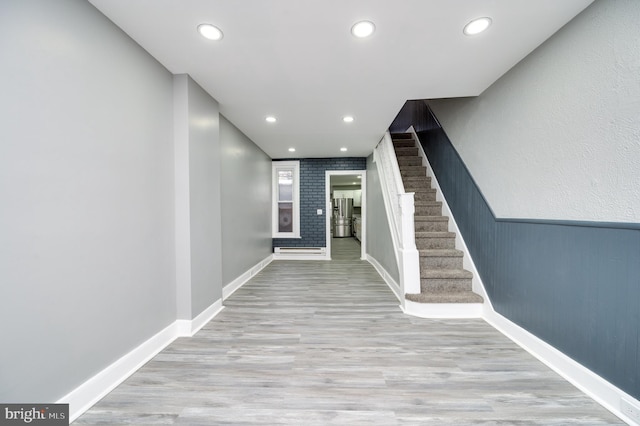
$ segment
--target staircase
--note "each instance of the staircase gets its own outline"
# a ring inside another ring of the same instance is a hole
[[[421,292],[417,294],[406,294],[405,299],[420,303],[483,303],[483,298],[472,291],[472,282],[473,274],[463,268],[463,252],[455,248],[455,233],[448,231],[448,217],[442,215],[442,203],[436,200],[436,189],[431,188],[431,177],[427,176],[426,167],[422,165],[422,158],[418,152],[418,147],[411,133],[392,134],[393,144],[404,186],[406,192],[414,192],[416,245],[420,256],[420,270]]]

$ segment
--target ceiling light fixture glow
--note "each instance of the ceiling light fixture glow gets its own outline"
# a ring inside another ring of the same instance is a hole
[[[354,121],[354,117],[350,116],[346,116],[342,118],[345,123],[350,123]]]
[[[365,38],[371,36],[375,30],[375,26],[372,22],[368,21],[361,21],[356,23],[352,26],[351,31],[352,35],[358,38]]]
[[[275,123],[277,121],[276,117],[272,116],[267,116],[265,119],[266,122],[271,123]]]
[[[480,33],[488,29],[492,23],[491,18],[487,17],[482,17],[473,20],[466,24],[462,32],[466,35],[475,35]]]
[[[197,29],[200,34],[204,37],[210,40],[214,40],[215,41],[223,39],[223,33],[220,29],[213,25],[206,23],[198,25]]]
[[[340,151],[345,152],[347,151],[347,148],[346,147],[342,147],[341,149],[340,147]]]
[[[293,148],[289,148],[288,151],[291,152],[295,152],[296,150],[296,149],[292,147]]]

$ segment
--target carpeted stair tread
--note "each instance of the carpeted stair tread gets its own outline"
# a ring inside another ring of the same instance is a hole
[[[392,140],[401,139],[411,139],[413,138],[413,134],[409,132],[402,132],[400,133],[395,133],[391,134]]]
[[[462,251],[455,249],[420,249],[419,252],[420,257],[462,257],[465,255]]]
[[[401,165],[411,165],[418,166],[422,165],[422,160],[420,157],[416,156],[397,156],[397,160],[400,166]]]
[[[445,222],[449,220],[450,219],[446,216],[414,216],[414,220],[420,222]]]
[[[404,140],[394,140],[393,142],[394,148],[413,147],[415,146],[415,141],[412,139],[408,139]]]
[[[453,232],[446,232],[430,231],[432,232],[426,231],[416,231],[415,234],[416,238],[455,238],[456,234]]]
[[[417,207],[429,207],[440,208],[442,207],[442,203],[437,201],[425,201],[417,200],[419,201],[414,201],[414,206]]]
[[[470,291],[463,291],[459,292],[441,292],[425,293],[413,294],[407,293],[405,296],[407,300],[419,303],[483,303],[483,298],[479,295]]]
[[[407,147],[405,148],[396,148],[396,156],[417,156],[418,154],[418,148],[416,147]]]
[[[471,272],[464,269],[425,269],[421,271],[421,278],[430,279],[472,279],[473,275]]]
[[[411,133],[392,134],[393,145],[405,191],[414,193],[415,212],[414,217],[416,245],[420,258],[420,270],[421,294],[405,294],[406,299],[419,303],[483,303],[483,298],[470,290],[474,273],[463,269],[464,252],[455,249],[456,233],[448,231],[448,217],[442,215],[442,201],[436,201],[437,190],[431,187],[432,179],[427,174],[427,167],[423,165],[417,144]]]

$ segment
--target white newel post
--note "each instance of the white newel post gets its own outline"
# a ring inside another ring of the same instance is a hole
[[[414,193],[402,193],[398,195],[398,200],[400,216],[399,220],[400,234],[400,258],[402,265],[401,270],[403,275],[401,278],[404,293],[420,293],[420,280],[419,253],[415,244],[415,234],[414,215],[415,211],[414,202]]]

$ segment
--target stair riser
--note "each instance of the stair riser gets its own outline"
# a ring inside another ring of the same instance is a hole
[[[403,184],[405,187],[409,186],[422,188],[431,189],[431,178],[427,176],[422,175],[418,176],[407,176],[403,177]]]
[[[433,292],[444,291],[448,292],[457,291],[472,291],[472,279],[468,278],[464,278],[462,279],[421,279],[421,292],[426,292],[424,293]]]
[[[420,265],[422,269],[463,269],[463,257],[442,257],[434,256],[424,257],[420,256]]]
[[[416,247],[419,249],[455,249],[455,238],[416,238]]]
[[[396,152],[396,156],[418,156],[418,149],[419,148],[416,147],[412,148],[399,148],[395,149]]]
[[[404,156],[397,156],[398,164],[401,166],[422,166],[422,159],[419,157],[412,156],[408,157]]]
[[[420,232],[444,232],[448,231],[448,222],[443,222],[419,221],[421,222],[415,221],[415,231]]]
[[[437,205],[433,206],[415,206],[415,215],[418,216],[438,216],[442,215],[442,210],[441,206]]]
[[[416,147],[415,142],[412,138],[407,140],[394,140],[393,143],[394,148],[412,148]]]
[[[426,177],[426,168],[424,167],[408,166],[404,168],[400,168],[400,172],[402,177],[414,177],[412,176]],[[407,168],[407,167],[411,167],[412,168]]]
[[[410,192],[416,192],[424,190],[430,190],[432,189],[431,185],[431,181],[428,179],[424,179],[412,181],[412,180],[403,179],[403,185],[406,190],[410,190]]]
[[[422,190],[419,192],[415,192],[414,199],[416,201],[436,201],[436,192],[431,190],[427,191]],[[408,192],[412,192],[414,191],[410,191]]]
[[[406,132],[402,133],[393,133],[391,136],[393,141],[394,140],[401,140],[412,139],[413,137],[413,133],[409,132]]]

